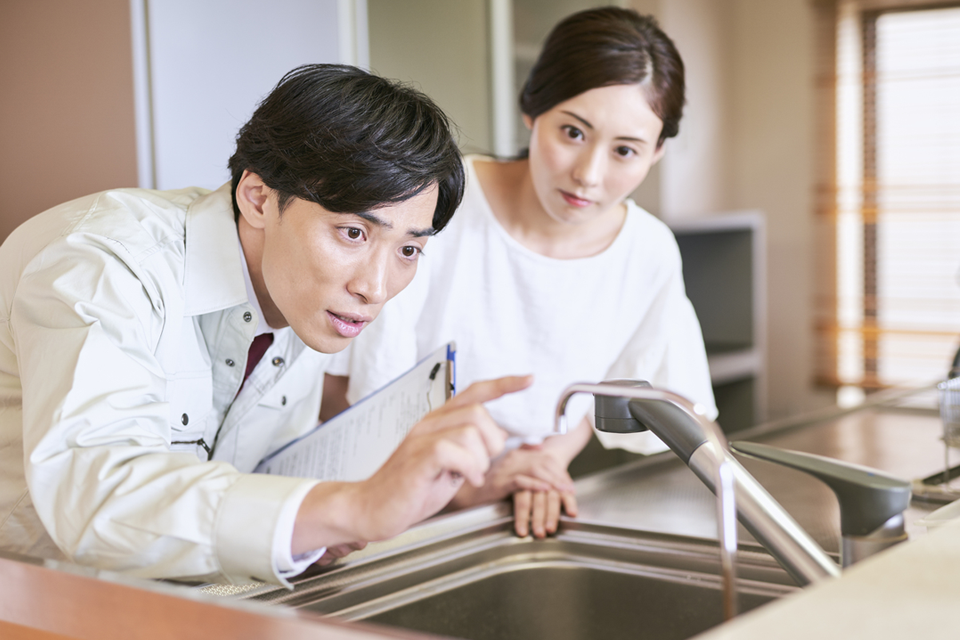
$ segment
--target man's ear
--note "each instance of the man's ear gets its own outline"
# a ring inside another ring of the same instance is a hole
[[[271,190],[266,186],[258,175],[248,170],[244,170],[236,190],[236,201],[241,215],[250,226],[261,230],[265,225],[265,206]]]

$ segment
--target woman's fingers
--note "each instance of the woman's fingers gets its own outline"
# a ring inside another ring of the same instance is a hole
[[[554,488],[552,484],[531,476],[523,475],[517,475],[512,480],[512,491],[536,491],[543,492]]]
[[[514,509],[514,526],[516,534],[520,537],[526,537],[529,532],[529,528],[533,493],[530,491],[518,491],[513,495]]]
[[[556,532],[558,526],[561,510],[561,494],[555,491],[551,491],[546,493],[546,508],[545,519],[543,525],[546,534],[552,534]]]
[[[568,516],[575,517],[578,515],[578,509],[576,497],[573,493],[564,493],[560,495],[563,505],[563,509]]]
[[[535,538],[544,538],[546,534],[545,524],[547,511],[546,507],[547,497],[551,492],[535,492],[533,495],[531,515],[531,527],[532,533]]]
[[[517,535],[523,537],[531,533],[536,538],[543,538],[556,532],[562,512],[565,512],[572,517],[577,515],[577,505],[575,497],[572,493],[565,493],[552,490],[546,491],[529,491],[525,490],[514,493],[514,528]]]
[[[536,462],[525,469],[526,473],[551,484],[553,489],[562,492],[574,492],[573,481],[569,474],[562,464],[550,455],[545,453],[539,453]]]

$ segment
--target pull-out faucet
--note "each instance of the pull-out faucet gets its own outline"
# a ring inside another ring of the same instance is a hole
[[[561,395],[556,414],[556,431],[566,433],[565,404],[574,393],[583,392],[595,394],[597,429],[622,433],[646,430],[631,415],[630,402],[655,402],[672,411],[677,419],[700,425],[703,442],[708,442],[710,451],[727,451],[726,440],[721,429],[703,415],[703,408],[672,392],[651,388],[648,383],[628,380],[618,380],[597,384],[580,383],[569,386]],[[729,620],[737,614],[736,568],[735,563],[737,549],[736,504],[733,463],[732,456],[714,456],[709,481],[705,480],[717,496],[717,522],[723,584],[723,610],[725,619]]]
[[[722,516],[735,495],[736,510],[741,522],[801,586],[839,575],[840,569],[834,561],[733,456],[718,425],[704,416],[702,408],[675,393],[653,388],[641,381],[619,380],[594,384],[582,383],[571,385],[561,394],[556,413],[557,431],[565,432],[565,408],[570,396],[582,392],[594,394],[596,402],[596,426],[598,430],[622,433],[650,430],[669,446],[718,497],[718,512]],[[841,502],[844,566],[904,539],[902,513],[910,503],[910,483],[873,470],[817,456],[783,451],[753,443],[734,443],[733,448],[745,454],[784,464],[811,473],[831,486]],[[736,538],[735,525],[731,536],[724,519],[719,517],[722,562],[732,561]],[[724,476],[732,478],[733,491],[723,491]],[[724,568],[725,581],[734,574]],[[734,549],[725,549],[732,538]]]

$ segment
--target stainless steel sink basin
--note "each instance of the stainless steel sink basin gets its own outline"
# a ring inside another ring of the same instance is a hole
[[[349,620],[360,620],[459,638],[504,640],[538,638],[561,640],[580,638],[654,638],[664,640],[688,638],[722,622],[718,550],[715,542],[686,537],[648,533],[565,519],[559,534],[546,540],[520,539],[511,533],[511,516],[502,512],[492,519],[473,513],[474,522],[441,521],[440,530],[416,529],[382,549],[373,548],[346,564],[300,580],[293,591],[272,590],[255,593],[251,597]],[[739,553],[738,580],[741,612],[752,609],[798,589],[773,559],[758,547],[747,547]]]

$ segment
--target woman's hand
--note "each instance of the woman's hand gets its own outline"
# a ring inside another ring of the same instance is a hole
[[[486,475],[483,486],[463,485],[450,505],[456,508],[462,508],[504,499],[512,494],[515,519],[514,528],[518,536],[524,537],[532,532],[535,537],[542,538],[556,531],[562,511],[571,516],[577,516],[577,506],[573,482],[566,469],[566,465],[553,450],[537,445],[525,445],[510,451],[494,462]]]
[[[458,509],[501,500],[519,491],[529,491],[544,492],[552,490],[572,494],[574,490],[572,481],[562,461],[539,446],[524,445],[519,448],[511,450],[493,462],[485,476],[483,485],[479,487],[465,484],[460,490],[451,503],[451,507]]]
[[[575,517],[577,513],[577,504],[575,496],[572,492],[559,492],[555,490],[546,491],[518,491],[513,495],[514,511],[514,528],[518,536],[524,537],[531,533],[536,538],[543,538],[556,532],[562,509],[568,516]]]

